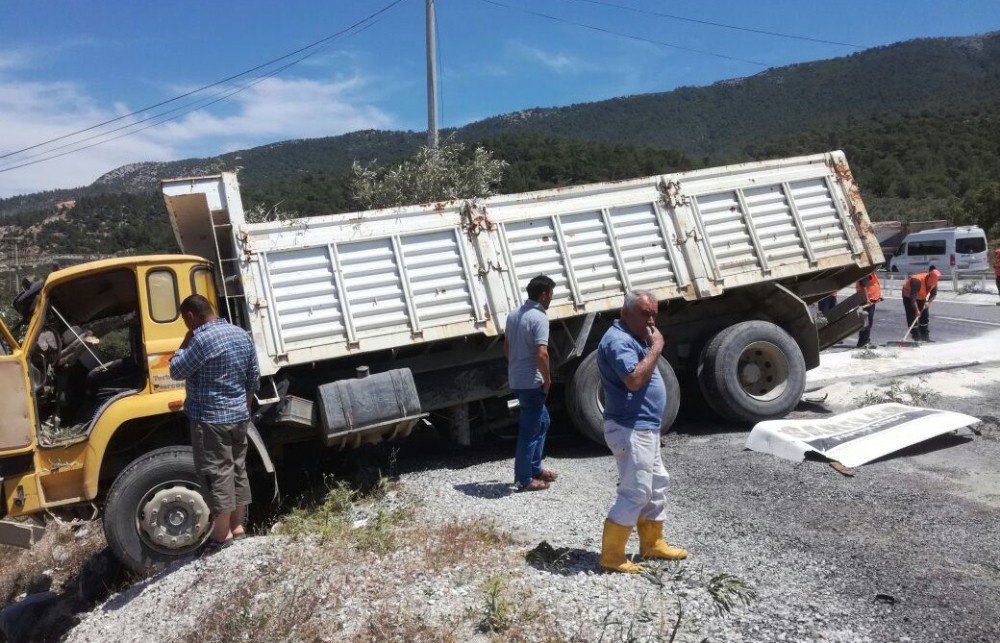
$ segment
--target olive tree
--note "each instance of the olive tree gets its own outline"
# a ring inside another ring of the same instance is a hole
[[[349,189],[352,200],[365,210],[444,200],[489,197],[500,182],[507,163],[493,158],[492,153],[480,146],[470,150],[463,143],[447,142],[436,148],[422,147],[412,156],[393,166],[383,167],[374,162],[364,165],[354,162],[349,179]]]

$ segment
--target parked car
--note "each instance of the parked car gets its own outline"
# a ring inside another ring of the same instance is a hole
[[[926,271],[933,264],[944,274],[950,274],[955,269],[962,271],[988,270],[986,233],[978,226],[964,226],[933,229],[909,234],[889,261],[889,271],[908,274]]]

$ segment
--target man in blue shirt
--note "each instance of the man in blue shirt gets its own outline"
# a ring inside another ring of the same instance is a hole
[[[605,439],[616,459],[620,475],[617,498],[605,521],[599,565],[608,570],[631,573],[643,572],[643,567],[632,563],[626,558],[625,549],[633,527],[638,528],[641,557],[679,560],[687,557],[686,550],[667,545],[663,538],[664,504],[668,478],[660,453],[660,428],[666,404],[666,389],[657,365],[665,341],[655,324],[658,302],[651,293],[640,291],[627,294],[619,319],[612,324],[599,343],[597,360],[605,395]]]
[[[209,548],[218,548],[244,535],[243,516],[251,500],[249,483],[245,464],[251,407],[260,376],[254,346],[247,332],[217,317],[209,301],[201,295],[191,295],[180,304],[181,315],[189,331],[170,363],[170,375],[174,380],[185,380],[186,394],[184,409],[189,421],[196,469],[205,486],[205,496],[213,516],[213,526]]]
[[[556,472],[541,468],[546,436],[551,420],[544,404],[551,385],[548,350],[549,326],[546,311],[552,300],[555,282],[547,276],[540,275],[530,280],[526,288],[528,299],[520,308],[509,315],[506,322],[504,346],[504,354],[508,361],[509,385],[519,402],[519,419],[515,463],[515,481],[520,491],[545,490],[559,476]]]

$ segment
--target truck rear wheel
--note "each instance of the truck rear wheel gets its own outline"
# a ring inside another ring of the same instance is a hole
[[[806,370],[802,351],[789,334],[774,324],[762,321],[750,321],[736,324],[725,329],[713,337],[705,347],[698,368],[699,383],[706,399],[713,409],[726,419],[738,422],[752,423],[783,416],[795,408],[804,392],[806,381]]]
[[[191,447],[173,446],[155,450],[143,455],[123,470],[111,487],[104,513],[104,530],[109,546],[122,563],[134,571],[143,572],[173,561],[198,549],[209,535],[211,525],[209,509],[202,495]]]
[[[597,365],[597,352],[595,351],[583,359],[566,388],[566,398],[567,410],[573,423],[584,436],[601,445],[606,445],[603,431],[604,391]],[[680,401],[680,388],[675,374],[669,363],[662,356],[658,361],[658,369],[666,387],[667,403],[660,430],[665,433],[672,425],[678,413]]]

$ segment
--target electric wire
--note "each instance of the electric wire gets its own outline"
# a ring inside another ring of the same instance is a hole
[[[564,0],[584,3],[620,9],[680,21],[764,35],[853,48],[858,50],[866,48],[861,45],[781,32],[777,32],[699,19],[619,4],[605,0]]]
[[[493,0],[479,0],[488,4],[529,14],[557,22],[572,25],[607,34],[666,47],[719,58],[750,64],[766,68],[768,64],[758,61],[701,49],[692,48],[676,44],[617,31],[584,23],[574,21],[557,16],[520,7]]]
[[[306,59],[325,50],[336,41],[326,38],[321,46],[312,45],[313,50],[265,74],[255,77],[245,85],[239,85],[234,89],[228,89],[166,111],[155,114],[108,131],[103,132],[28,156],[13,161],[14,164],[0,167],[1,173],[37,164],[133,135],[169,121],[175,120],[189,113],[203,109],[244,91],[276,75]],[[337,37],[341,36],[350,37],[361,33],[377,24],[385,17],[384,12],[404,0],[396,0],[390,5],[345,29],[338,32]],[[78,147],[74,147],[93,139],[103,139],[91,144]],[[130,131],[106,139],[108,135],[126,129]],[[71,146],[73,149],[56,154],[51,153]],[[135,126],[150,121],[155,121],[143,127],[135,128]],[[95,126],[76,132],[82,133],[100,126]],[[206,87],[215,87],[226,81],[221,81]],[[167,118],[161,118],[180,110],[184,110]],[[309,47],[297,49],[298,52],[306,51]],[[65,136],[50,140],[50,142],[58,141]],[[190,96],[195,92],[189,92],[183,96]],[[371,21],[359,28],[364,21]],[[45,143],[24,149],[32,149]],[[162,105],[173,101],[165,101]],[[287,59],[287,55],[280,59]]]
[[[363,24],[383,14],[405,0],[394,0],[387,5],[339,31],[293,51],[244,71],[215,82],[200,87],[163,101],[133,111],[105,121],[16,150],[0,154],[0,159],[7,158],[55,142],[97,129],[136,115],[186,98],[212,88],[217,87],[266,68],[276,63],[334,40]]]

